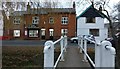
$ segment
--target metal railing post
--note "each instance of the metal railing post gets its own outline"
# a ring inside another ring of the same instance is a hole
[[[82,53],[82,49],[81,48],[83,48],[83,39],[82,37],[80,42],[82,43],[80,43],[81,49],[80,47],[80,53]]]
[[[87,61],[87,56],[86,58],[87,48],[87,40],[84,39],[84,50],[85,54],[84,52],[84,59],[86,63]]]
[[[44,50],[44,69],[47,69],[49,67],[53,67],[54,65],[54,45],[53,41],[46,41],[44,47],[45,45]]]
[[[62,53],[60,61],[64,61],[64,56],[63,52],[64,40],[63,36],[60,37],[63,38],[60,42],[61,48],[61,53]]]
[[[80,52],[81,54],[83,50],[84,60],[82,61],[87,62],[88,62],[88,61],[89,60],[93,67],[95,67],[95,64],[90,57],[87,52],[87,41],[89,41],[94,43],[96,43],[85,36],[83,34],[83,36],[79,38],[78,38],[80,42],[78,44],[80,47]],[[87,57],[89,59],[87,60]],[[81,40],[79,39],[81,38]]]
[[[64,39],[65,39],[64,43],[65,44],[64,47],[65,45],[64,49],[65,47],[65,51],[66,53],[67,44],[68,44],[67,40],[67,36],[65,34]]]

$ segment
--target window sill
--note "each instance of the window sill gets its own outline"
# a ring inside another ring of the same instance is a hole
[[[20,25],[20,23],[16,24],[18,23],[14,23],[14,25]]]
[[[69,24],[60,24],[63,26],[67,26]]]

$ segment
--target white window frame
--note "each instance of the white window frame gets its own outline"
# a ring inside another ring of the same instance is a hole
[[[61,34],[63,35],[67,35],[68,31],[68,29],[61,29]]]
[[[67,25],[68,23],[68,17],[62,17],[61,22],[63,25]]]
[[[52,17],[49,18],[49,23],[52,24],[54,24],[54,18]]]
[[[39,17],[38,16],[34,16],[33,18],[32,16],[32,24],[39,24]],[[36,18],[37,18],[37,19],[36,20]]]
[[[14,33],[14,37],[20,37],[20,30],[14,30],[13,35]]]
[[[15,17],[13,21],[14,24],[20,24],[20,18],[19,17]]]
[[[100,30],[99,29],[89,29],[89,34],[94,35],[94,36],[99,37],[100,36]],[[93,31],[96,31],[93,33]],[[95,34],[94,34],[95,33]]]
[[[29,37],[38,37],[38,30],[29,30]]]

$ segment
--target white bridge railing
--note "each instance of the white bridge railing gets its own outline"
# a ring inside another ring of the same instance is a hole
[[[87,57],[88,59],[93,66],[94,67],[112,67],[110,68],[114,69],[115,65],[115,56],[116,52],[114,47],[112,47],[112,44],[108,41],[102,41],[101,43],[97,43],[94,41],[85,36],[78,36],[78,44],[80,48],[80,52],[81,54],[83,50],[84,54],[83,52],[84,56],[84,60],[87,61]],[[87,48],[88,44],[87,46],[87,41],[89,41],[95,44],[95,64],[87,53]]]
[[[48,69],[47,68],[49,69],[50,67],[55,69],[59,61],[64,61],[64,51],[66,51],[67,43],[67,36],[63,36],[65,37],[61,36],[61,38],[54,42],[49,40],[50,41],[46,41],[44,47],[44,69]],[[61,52],[56,62],[55,63],[54,65],[54,51],[55,47],[54,49],[55,44],[59,43],[57,42],[60,42],[61,50]]]

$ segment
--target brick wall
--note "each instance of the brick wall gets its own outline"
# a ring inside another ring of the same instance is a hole
[[[68,33],[67,35],[68,37],[72,37],[75,36],[76,28],[76,14],[70,13],[52,13],[48,14],[37,14],[39,15],[31,14],[26,14],[22,16],[12,16],[11,15],[10,20],[5,22],[6,23],[5,26],[4,32],[5,30],[4,35],[5,36],[10,36],[12,40],[13,39],[27,39],[27,36],[26,38],[24,34],[25,26],[27,29],[28,25],[32,24],[32,17],[35,16],[39,16],[40,20],[39,18],[39,22],[38,26],[41,30],[42,28],[46,29],[46,30],[45,34],[46,33],[45,39],[49,39],[50,38],[49,33],[49,29],[52,28],[54,29],[54,39],[56,39],[60,38],[61,34],[61,29],[68,29]],[[13,35],[13,30],[14,30],[17,29],[21,30],[21,37],[17,38],[14,38]],[[62,16],[67,16],[68,18],[68,23],[67,25],[63,25],[61,24],[61,20]],[[15,25],[13,22],[14,18],[13,20],[14,17],[20,17],[21,21],[20,20],[20,25]],[[53,17],[54,19],[54,24],[50,24],[49,21],[49,17]],[[8,31],[6,30],[10,30],[10,32],[8,35]],[[37,38],[32,38],[35,39],[39,39]],[[39,38],[41,38],[40,36]]]

